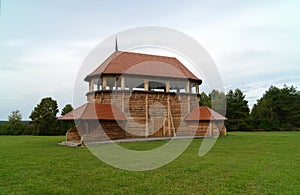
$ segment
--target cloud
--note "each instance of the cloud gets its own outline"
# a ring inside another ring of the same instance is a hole
[[[0,72],[1,82],[0,86],[2,94],[0,98],[1,106],[1,110],[5,110],[9,112],[16,109],[20,109],[23,113],[23,118],[27,119],[34,106],[39,102],[41,98],[49,96],[57,99],[60,106],[62,107],[67,103],[72,103],[73,88],[76,76],[80,66],[90,49],[95,45],[95,41],[87,40],[88,41],[79,40],[75,41],[68,41],[56,43],[45,42],[37,44],[38,43],[33,43],[29,46],[19,45],[15,47],[19,50],[20,55],[13,57],[8,57],[1,60],[7,64],[5,64],[0,66]],[[0,118],[5,119],[7,118],[7,113],[2,111]]]

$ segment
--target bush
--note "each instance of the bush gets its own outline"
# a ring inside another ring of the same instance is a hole
[[[23,135],[33,135],[34,129],[34,125],[32,124],[26,124],[24,128],[24,130],[22,134]]]

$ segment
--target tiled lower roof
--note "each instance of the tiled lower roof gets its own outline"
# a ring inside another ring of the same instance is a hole
[[[195,107],[191,112],[185,119],[187,121],[201,121],[218,120],[227,120],[227,118],[226,117],[211,109],[205,106],[201,106],[199,107]]]
[[[111,104],[101,104],[91,103],[87,103],[83,105],[64,115],[59,118],[59,120],[67,120],[82,119],[89,120],[93,119],[104,120],[126,120],[126,119],[122,112],[115,106]]]

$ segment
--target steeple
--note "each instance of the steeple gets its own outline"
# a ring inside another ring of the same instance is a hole
[[[116,36],[115,43],[115,51],[118,51],[118,47],[117,38]]]

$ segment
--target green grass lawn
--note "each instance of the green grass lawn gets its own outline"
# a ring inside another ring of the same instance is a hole
[[[60,146],[56,143],[63,141],[65,137],[9,136],[0,136],[0,194],[8,194],[12,193],[19,194],[201,194],[205,193],[224,194],[247,193],[247,194],[262,193],[288,193],[293,194],[300,193],[300,132],[238,132],[229,134],[229,136],[220,138],[210,152],[205,157],[199,157],[198,152],[202,139],[195,139],[186,151],[181,156],[171,163],[156,170],[141,172],[131,172],[117,169],[103,163],[94,156],[84,147],[73,148]],[[141,143],[124,143],[125,147],[133,149],[147,149],[160,146],[162,141]]]

